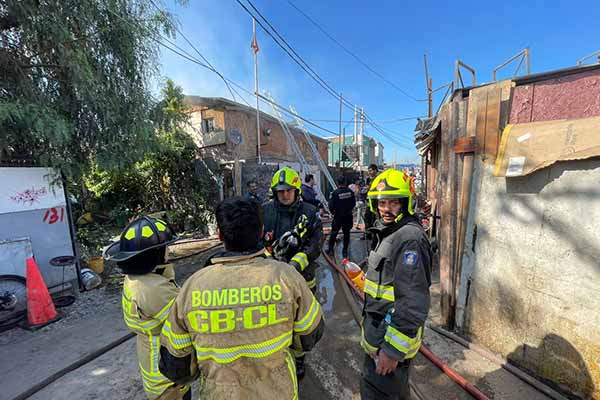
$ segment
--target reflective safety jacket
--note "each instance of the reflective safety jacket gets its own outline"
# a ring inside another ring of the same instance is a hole
[[[189,362],[196,363],[203,379],[200,388],[200,399],[298,399],[295,363],[289,348],[305,351],[311,350],[322,335],[324,326],[321,308],[301,275],[287,264],[265,257],[262,249],[251,254],[225,253],[213,258],[213,264],[198,271],[187,280],[175,302],[168,319],[164,326],[161,339],[161,371],[172,379],[178,381],[185,379],[186,371],[190,370]]]
[[[376,238],[375,250],[370,252],[368,260],[368,269],[365,281],[365,301],[363,327],[361,345],[367,353],[383,351],[392,358],[401,361],[413,358],[420,348],[424,324],[427,318],[430,302],[429,288],[431,283],[431,262],[432,256],[428,239],[417,219],[412,216],[405,216],[397,223],[390,225],[384,225],[381,220],[376,221],[375,226],[369,230]]]
[[[144,387],[149,399],[155,399],[170,387],[175,384],[159,372],[160,333],[176,296],[179,290],[175,282],[173,266],[169,265],[158,265],[152,272],[142,275],[126,275],[123,284],[122,305],[124,320],[129,329],[137,334],[137,354]],[[185,388],[182,394],[189,389]]]
[[[269,246],[278,239],[285,233],[292,230],[298,223],[302,215],[306,215],[308,219],[308,231],[298,251],[287,262],[293,264],[306,280],[310,289],[316,286],[315,270],[316,266],[315,261],[320,255],[320,247],[322,236],[322,224],[318,215],[318,209],[314,206],[303,201],[298,201],[294,204],[288,207],[282,205],[274,199],[263,205],[264,235],[264,242],[265,246]]]

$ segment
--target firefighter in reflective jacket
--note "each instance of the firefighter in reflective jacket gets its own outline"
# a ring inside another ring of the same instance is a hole
[[[262,209],[264,220],[264,243],[267,254],[291,265],[303,276],[312,292],[315,293],[317,284],[315,274],[316,264],[315,260],[320,256],[320,248],[322,236],[322,224],[316,207],[301,200],[301,181],[297,172],[287,166],[276,172],[272,178],[271,189],[274,199],[264,204]],[[296,362],[296,368],[298,379],[302,379],[305,373],[304,356],[303,352],[292,349]]]
[[[105,248],[104,257],[108,260],[115,261],[126,276],[123,283],[122,306],[125,323],[131,331],[137,334],[137,352],[140,370],[145,390],[149,399],[157,399],[167,395],[171,398],[191,399],[191,393],[188,386],[178,387],[171,381],[160,373],[158,363],[160,333],[179,289],[175,283],[173,265],[165,264],[166,246],[175,240],[176,236],[168,224],[161,220],[149,217],[142,217],[130,223],[123,232],[119,241]]]
[[[195,378],[192,372],[196,364],[203,378],[200,388],[200,399],[298,399],[298,391],[294,361],[289,347],[305,351],[311,350],[321,337],[324,327],[321,308],[300,274],[288,265],[265,256],[261,241],[262,225],[258,207],[255,203],[238,198],[230,198],[221,203],[215,210],[220,239],[224,242],[225,251],[212,257],[208,266],[198,271],[187,280],[177,298],[162,332],[160,370],[176,382],[185,383]]]
[[[368,193],[370,209],[379,217],[371,229],[376,241],[374,250],[370,252],[365,283],[365,304],[361,344],[367,354],[362,368],[361,399],[409,399],[408,377],[410,361],[414,358],[420,348],[424,326],[428,313],[430,302],[429,288],[431,283],[431,252],[428,238],[418,220],[413,214],[413,198],[414,190],[410,176],[394,169],[388,169],[374,179]]]
[[[274,199],[263,205],[264,231],[264,244],[268,251],[283,249],[277,254],[270,254],[277,258],[294,266],[302,275],[313,292],[316,290],[315,261],[320,256],[320,244],[322,236],[322,226],[318,213],[318,209],[314,206],[301,200],[301,181],[297,172],[287,166],[275,172],[272,180],[271,187]],[[284,243],[286,238],[294,236],[302,236],[296,240],[297,246],[287,249]]]

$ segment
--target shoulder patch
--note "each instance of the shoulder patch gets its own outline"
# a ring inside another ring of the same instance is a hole
[[[418,257],[417,252],[413,251],[405,251],[404,254],[404,260],[406,265],[414,265],[417,263],[418,259]]]

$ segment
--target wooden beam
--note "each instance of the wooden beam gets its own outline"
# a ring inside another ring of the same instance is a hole
[[[454,152],[458,154],[465,153],[474,153],[477,149],[477,138],[474,136],[468,136],[466,137],[462,137],[455,140],[454,145]]]

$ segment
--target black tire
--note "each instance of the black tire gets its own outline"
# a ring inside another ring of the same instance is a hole
[[[20,276],[12,275],[0,275],[0,296],[13,296],[14,300],[16,303],[8,308],[0,307],[0,331],[9,329],[16,325],[19,321],[25,317],[27,309],[27,302],[26,279]]]

